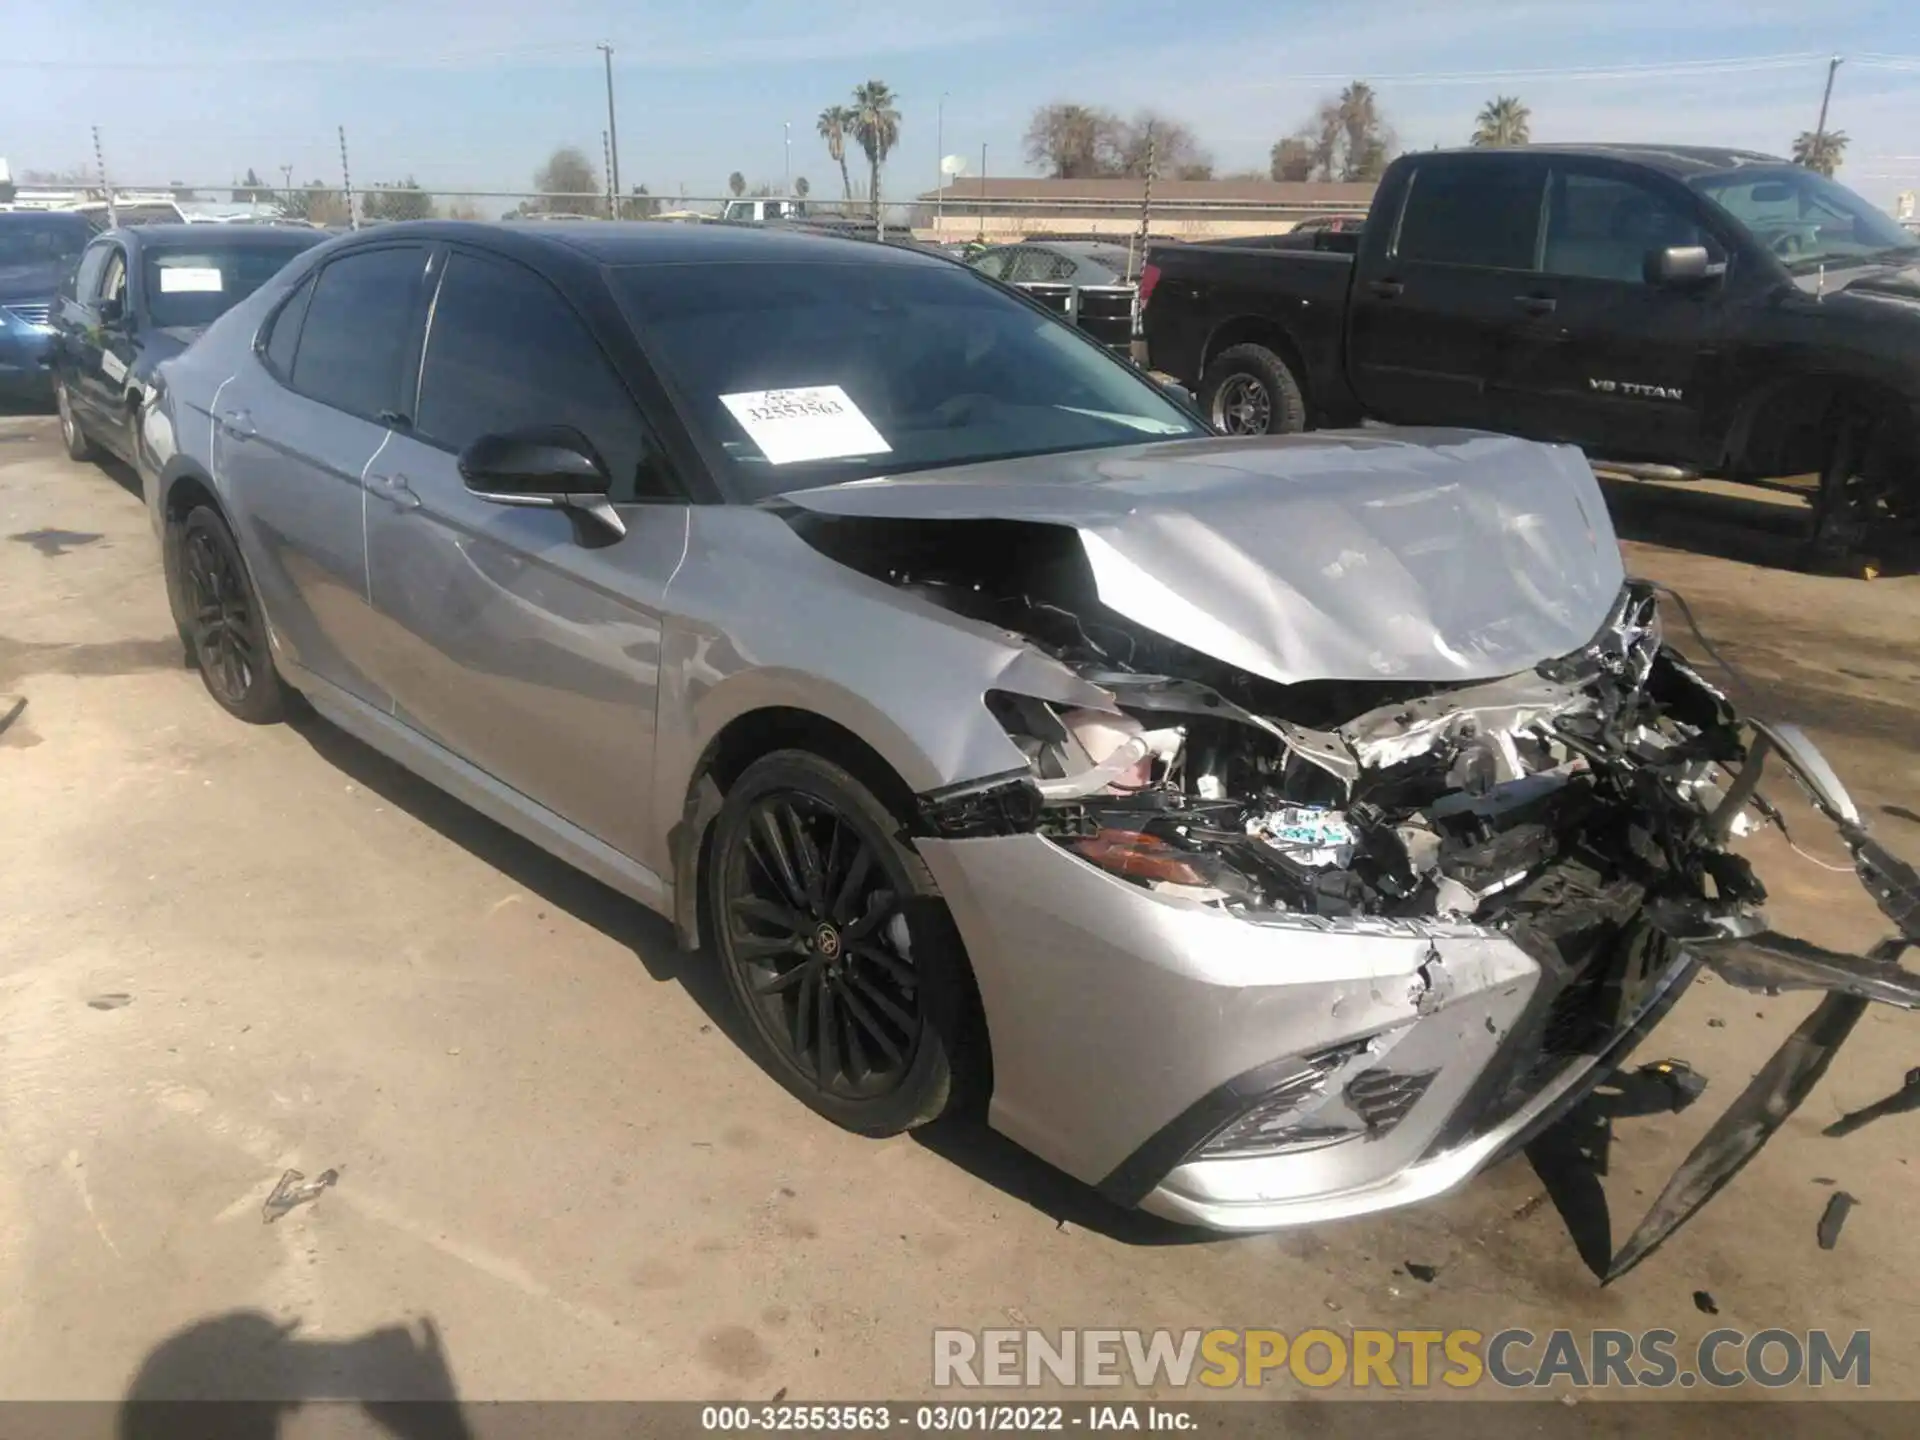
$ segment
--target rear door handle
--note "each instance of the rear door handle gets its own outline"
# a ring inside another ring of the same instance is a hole
[[[1551,297],[1527,295],[1515,296],[1515,303],[1527,314],[1541,316],[1553,313],[1557,307],[1557,301]]]
[[[251,420],[250,413],[244,409],[223,413],[219,418],[221,427],[226,434],[235,439],[250,439],[258,434]]]
[[[405,475],[396,473],[391,475],[370,475],[366,483],[369,490],[385,499],[402,511],[418,510],[422,502]]]
[[[1369,282],[1368,287],[1371,293],[1380,298],[1387,299],[1396,298],[1404,292],[1404,286],[1402,282],[1391,280],[1376,280]]]

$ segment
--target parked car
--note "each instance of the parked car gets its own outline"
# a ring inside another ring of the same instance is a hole
[[[1411,154],[1389,166],[1355,255],[1194,244],[1154,248],[1143,281],[1144,329],[1152,365],[1192,385],[1213,422],[1228,433],[1281,433],[1368,416],[1400,423],[1466,425],[1582,446],[1595,460],[1675,476],[1710,474],[1740,479],[1822,472],[1818,529],[1828,550],[1920,535],[1920,453],[1915,420],[1920,390],[1920,241],[1859,196],[1820,174],[1765,155],[1691,147],[1538,147]]]
[[[1015,284],[1039,282],[1082,285],[1123,285],[1129,283],[1127,247],[1108,243],[1060,241],[1042,243],[1030,241],[984,249],[967,262],[992,278]]]
[[[63,277],[70,273],[94,231],[80,216],[48,211],[0,211],[0,401],[43,403],[52,398],[50,363],[53,335],[50,318],[55,295]]]
[[[139,417],[156,367],[185,348],[216,318],[262,285],[295,256],[328,238],[308,227],[177,225],[156,224],[109,231],[92,240],[62,287],[53,311],[53,385],[66,451],[73,460],[87,459],[96,443],[131,464],[138,464]]]
[[[1296,224],[1290,233],[1297,235],[1317,233],[1355,233],[1364,228],[1366,217],[1364,213],[1312,216]]]
[[[1120,351],[1130,350],[1136,329],[1136,287],[1128,275],[1129,253],[1125,247],[1099,241],[1030,241],[983,250],[966,262],[994,279],[1016,285],[1096,339]]]
[[[742,227],[468,225],[426,221],[340,239],[301,257],[161,369],[148,494],[177,622],[214,700],[243,721],[273,720],[292,689],[361,740],[676,923],[685,945],[711,949],[758,1062],[817,1112],[861,1134],[888,1135],[983,1100],[995,1128],[1119,1202],[1199,1225],[1252,1229],[1368,1212],[1445,1191],[1578,1098],[1689,983],[1692,945],[1755,932],[1756,884],[1722,840],[1761,759],[1729,705],[1661,640],[1651,593],[1628,581],[1593,476],[1575,451],[1465,432],[1222,439],[1131,366],[964,267],[899,248]],[[1776,727],[1767,743],[1847,804],[1805,741]]]

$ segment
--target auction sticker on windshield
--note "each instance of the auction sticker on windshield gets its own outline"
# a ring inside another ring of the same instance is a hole
[[[159,288],[164,293],[189,292],[220,292],[223,288],[222,271],[215,267],[165,266],[158,270]]]
[[[891,447],[839,385],[829,385],[724,395],[719,398],[772,465],[891,452]]]

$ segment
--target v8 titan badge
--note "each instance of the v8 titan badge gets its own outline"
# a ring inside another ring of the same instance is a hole
[[[772,465],[781,465],[805,461],[890,453],[891,447],[839,385],[831,385],[723,395],[719,398]]]

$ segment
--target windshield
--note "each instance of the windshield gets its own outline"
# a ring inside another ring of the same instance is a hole
[[[1207,434],[1140,373],[1069,328],[959,267],[935,263],[732,263],[618,267],[612,280],[652,359],[680,393],[690,420],[727,457],[729,491],[741,501],[853,479],[1022,456],[1107,447]]]
[[[1744,169],[1696,177],[1690,185],[1732,217],[1794,271],[1809,271],[1821,265],[1876,262],[1909,263],[1920,259],[1920,242],[1890,217],[1847,188],[1811,170],[1793,165],[1763,169]]]
[[[17,213],[0,217],[0,268],[70,263],[80,255],[93,233],[85,221],[73,216],[43,216]]]
[[[149,322],[157,328],[206,326],[282,270],[307,244],[263,245],[222,245],[215,243],[183,248],[150,249],[145,256],[144,291]]]

